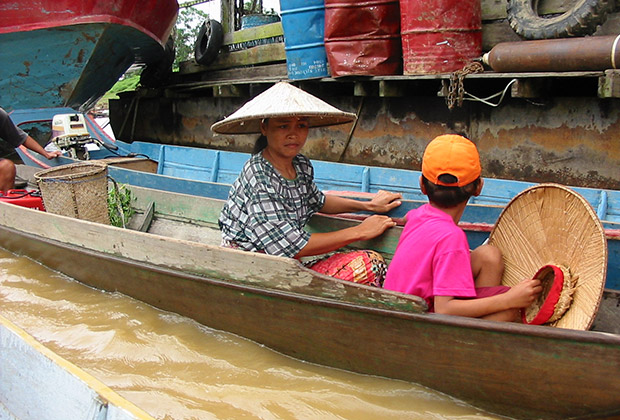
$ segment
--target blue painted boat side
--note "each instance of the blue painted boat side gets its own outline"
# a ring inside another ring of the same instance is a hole
[[[233,183],[250,154],[244,153],[198,149],[189,147],[135,142],[131,144],[116,142],[126,153],[143,153],[158,161],[155,156],[164,157],[159,162],[161,169],[160,173],[182,178],[206,180],[223,183]],[[366,192],[376,192],[382,189],[401,192],[406,200],[426,200],[419,187],[420,171],[364,166],[321,161],[312,161],[315,171],[315,182],[323,190]],[[579,187],[571,187],[590,203],[607,228],[620,228],[620,191],[601,190]],[[537,184],[519,181],[485,178],[483,194],[470,200],[470,204],[498,205],[504,206],[516,195],[525,189]]]
[[[224,184],[178,178],[166,175],[162,175],[135,171],[118,167],[108,166],[108,175],[117,182],[119,183],[185,194],[227,200],[230,188],[230,184]]]
[[[7,110],[31,108],[68,106],[77,109],[87,109],[109,90],[130,65],[136,60],[153,61],[164,51],[158,41],[136,28],[125,25],[109,23],[86,23],[20,32],[0,33],[0,106]],[[136,57],[139,50],[141,57]]]
[[[158,173],[178,178],[232,184],[251,155],[244,153],[181,146],[139,142],[127,143],[106,138],[104,133],[88,118],[90,132],[105,143],[113,142],[119,148],[118,153],[122,155],[137,155],[146,156],[158,162]],[[381,189],[402,192],[404,199],[426,201],[426,197],[421,193],[419,186],[420,171],[345,164],[312,160],[315,171],[315,182],[323,190],[366,192],[376,192]],[[594,189],[579,187],[570,187],[580,194],[591,204],[606,228],[620,229],[620,191]],[[525,189],[537,184],[519,181],[485,178],[483,194],[470,200],[470,204],[496,205],[504,206],[516,195]],[[32,119],[42,120],[46,111],[50,120],[59,110],[32,110]],[[90,154],[94,159],[113,156],[113,154],[104,149]],[[29,111],[13,112],[16,120],[24,122]]]

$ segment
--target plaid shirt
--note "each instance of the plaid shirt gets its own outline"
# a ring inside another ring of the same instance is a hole
[[[233,242],[241,249],[249,251],[262,251],[274,255],[293,257],[309,242],[310,234],[303,229],[311,216],[323,207],[325,200],[324,194],[318,189],[313,180],[313,167],[308,159],[299,153],[292,161],[297,174],[296,180],[289,180],[279,174],[271,164],[259,153],[252,156],[244,166],[240,175],[233,185],[219,219],[219,225],[222,232],[223,243]]]

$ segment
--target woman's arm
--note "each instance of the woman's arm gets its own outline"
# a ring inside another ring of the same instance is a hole
[[[376,213],[386,213],[401,204],[402,194],[381,190],[369,201],[361,201],[337,196],[329,194],[325,195],[325,202],[320,211],[327,214],[333,214],[364,211]]]
[[[298,253],[294,258],[321,254],[333,251],[356,241],[367,240],[374,238],[382,234],[387,229],[396,225],[396,223],[390,217],[378,215],[374,215],[367,218],[360,224],[352,227],[332,232],[312,234],[307,244]]]

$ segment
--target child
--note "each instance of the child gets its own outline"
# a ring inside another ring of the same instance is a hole
[[[430,142],[424,153],[420,181],[421,190],[429,199],[429,203],[409,212],[406,217],[407,221],[385,279],[384,288],[423,297],[429,305],[429,311],[445,314],[466,316],[503,321],[517,321],[520,310],[530,305],[542,291],[539,280],[529,279],[512,288],[500,285],[504,267],[500,250],[492,246],[484,245],[470,252],[465,233],[457,225],[471,196],[479,196],[483,186],[479,156],[475,144],[460,135],[442,135]]]

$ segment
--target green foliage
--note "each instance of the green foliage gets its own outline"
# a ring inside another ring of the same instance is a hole
[[[173,65],[173,70],[178,70],[181,62],[189,60],[194,57],[194,46],[198,33],[203,22],[209,19],[208,14],[196,8],[190,7],[180,9],[174,33],[174,38],[176,53]]]
[[[209,18],[208,14],[198,9],[190,7],[180,9],[175,28],[173,32],[176,53],[173,65],[173,70],[178,71],[180,62],[193,58],[194,50],[194,44],[201,26],[203,22]],[[125,74],[103,97],[101,101],[105,103],[110,99],[118,99],[118,93],[126,91],[132,91],[136,89],[140,82],[140,74],[141,70],[136,70]]]
[[[134,214],[134,210],[131,204],[134,199],[131,194],[131,192],[125,183],[120,185],[113,183],[114,187],[109,189],[108,194],[108,207],[111,225],[118,227],[125,227],[133,214]]]
[[[277,13],[273,8],[266,10],[262,5],[262,1],[258,0],[245,1],[243,7],[243,15],[250,14],[257,14],[276,15]]]
[[[130,91],[135,90],[138,84],[139,84],[140,76],[139,72],[132,72],[131,74],[127,73],[106,93],[102,99],[106,100],[110,99],[114,99],[118,98],[118,93],[126,91]]]
[[[252,1],[248,1],[244,2],[244,5],[243,10],[244,14],[258,14],[262,12],[260,2],[256,0],[250,0]]]

